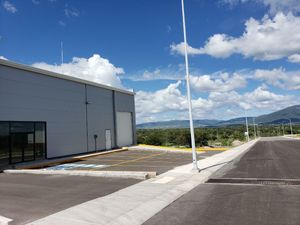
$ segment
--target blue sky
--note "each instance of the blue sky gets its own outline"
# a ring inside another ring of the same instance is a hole
[[[0,57],[13,61],[46,69],[121,88],[132,89],[136,92],[136,107],[138,123],[144,122],[187,118],[184,60],[182,53],[182,24],[180,0],[168,0],[164,1],[154,0],[88,0],[0,0]],[[300,76],[300,3],[296,0],[283,1],[275,0],[185,0],[192,92],[194,115],[195,119],[226,119],[243,115],[246,108],[249,115],[261,115],[294,104],[299,104]],[[64,64],[61,63],[61,42],[63,42],[64,56]]]

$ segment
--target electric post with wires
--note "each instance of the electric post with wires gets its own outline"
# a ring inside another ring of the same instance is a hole
[[[248,121],[247,114],[247,110],[245,110],[245,115],[246,129],[246,133],[245,134],[247,138],[247,142],[249,142],[250,138],[249,139],[249,134]]]
[[[184,41],[185,62],[186,74],[187,92],[189,111],[189,118],[190,126],[191,142],[192,148],[193,166],[193,170],[195,171],[199,171],[199,169],[197,163],[197,155],[195,145],[194,127],[193,124],[192,107],[190,89],[189,70],[188,57],[187,46],[186,27],[185,21],[185,17],[184,0],[181,0],[182,12],[183,29]]]
[[[254,135],[254,139],[258,138],[257,137],[256,132],[256,128],[255,125],[256,127],[255,122],[255,117],[253,117],[253,121]]]
[[[292,136],[293,134],[293,132],[291,119],[289,119],[290,125],[290,132]]]

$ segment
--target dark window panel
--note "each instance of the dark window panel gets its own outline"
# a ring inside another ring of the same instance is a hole
[[[32,122],[11,122],[11,128],[10,132],[13,133],[27,133],[34,132],[34,123]]]
[[[35,154],[36,160],[46,159],[45,158],[46,146],[45,127],[45,123],[35,123]]]
[[[7,122],[0,122],[0,167],[5,165],[9,164],[9,123]]]

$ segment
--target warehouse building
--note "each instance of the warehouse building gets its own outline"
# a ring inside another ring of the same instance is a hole
[[[129,91],[119,89],[40,69],[23,65],[0,59],[0,166],[35,160],[45,159],[110,149],[133,145],[136,141],[135,130],[135,116],[134,93]]]

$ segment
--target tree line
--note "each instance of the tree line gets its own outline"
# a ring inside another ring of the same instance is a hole
[[[197,147],[206,146],[231,146],[233,141],[237,140],[242,142],[246,141],[245,130],[245,126],[238,125],[238,126],[215,127],[195,128],[195,142]],[[170,129],[137,129],[137,140],[138,144],[160,145],[167,146],[174,146],[191,147],[190,136],[190,130],[187,128],[174,128]],[[286,125],[285,126],[279,125],[259,125],[256,129],[256,136],[260,136],[264,137],[268,136],[282,136],[284,131],[284,135],[290,134],[290,127]],[[254,139],[254,127],[249,125],[249,134],[250,138]],[[300,133],[300,125],[293,125],[293,133]]]

